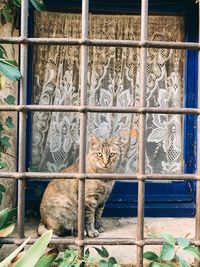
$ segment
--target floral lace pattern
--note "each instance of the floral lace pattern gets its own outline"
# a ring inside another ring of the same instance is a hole
[[[130,107],[139,105],[140,91],[140,50],[135,48],[89,47],[87,101],[89,105],[104,106]],[[48,46],[44,45],[35,47],[34,54],[34,81],[33,100],[34,104],[79,105],[80,87],[80,48],[75,46]],[[34,112],[33,119],[32,163],[39,166],[41,171],[59,171],[64,167],[78,161],[79,143],[79,113],[52,112]],[[182,173],[182,139],[183,121],[180,115],[156,114],[148,114],[146,118],[146,171],[152,173]],[[184,55],[180,50],[150,48],[147,54],[147,88],[146,105],[154,107],[181,107],[183,102],[183,89]],[[107,137],[111,135],[121,135],[124,141],[128,145],[119,168],[119,172],[132,173],[137,172],[139,121],[139,114],[88,113],[88,133],[92,132],[101,137]],[[89,16],[89,37],[95,39],[113,39],[140,40],[140,16],[94,15]],[[35,37],[67,37],[80,38],[81,32],[81,16],[77,14],[67,14],[48,12],[36,13]],[[184,22],[182,17],[170,16],[150,16],[148,26],[148,38],[152,40],[175,41],[183,41],[183,32]],[[53,29],[50,34],[49,28]]]

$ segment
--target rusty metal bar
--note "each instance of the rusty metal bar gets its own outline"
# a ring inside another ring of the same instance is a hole
[[[25,165],[26,163],[26,113],[23,111],[19,111],[19,127],[18,158],[18,172],[24,172],[26,167]],[[19,98],[20,105],[25,105],[27,96],[27,72],[28,50],[28,46],[25,44],[20,44],[20,68],[22,76],[20,86],[20,100]],[[24,238],[24,228],[25,206],[25,180],[22,178],[18,180],[18,234],[20,238]],[[23,0],[21,6],[21,37],[27,37],[28,33],[28,0]]]
[[[37,38],[15,37],[0,37],[0,45],[1,43],[8,44],[24,44],[31,45],[29,44],[42,45],[75,45],[79,46],[84,45],[91,46],[95,46],[118,47],[131,47],[135,48],[139,47],[154,48],[159,48],[180,49],[200,49],[200,44],[195,42],[175,42],[157,41],[145,40],[141,41],[131,40],[118,40],[96,39],[89,39],[85,38],[81,39],[75,38]]]
[[[196,182],[196,207],[195,226],[195,238],[196,240],[200,240],[200,182],[198,179]],[[197,175],[199,175],[200,173],[200,115],[198,115],[197,122]],[[198,51],[198,109],[200,106],[200,51]],[[200,42],[200,3],[198,3],[199,7],[199,44]],[[195,267],[200,267],[200,262],[196,260],[195,261]]]
[[[82,240],[81,245],[124,245],[122,246],[130,245],[143,247],[147,245],[161,245],[165,242],[163,239],[157,238],[145,238],[141,241],[138,241],[134,239],[128,238],[108,238],[110,239],[104,238],[95,238],[89,239],[91,238],[84,238],[86,239]],[[60,245],[79,245],[80,243],[79,239],[75,238],[52,238],[49,244]],[[23,239],[8,237],[10,238],[0,238],[0,244],[12,244],[19,245],[23,243],[26,239],[24,237]],[[189,243],[200,246],[200,241],[191,239]],[[31,238],[28,242],[27,244],[33,244],[36,240],[37,242],[37,238]]]
[[[200,175],[192,174],[159,174],[137,174],[139,173],[133,174],[119,174],[101,173],[103,174],[97,173],[92,174],[88,173],[55,173],[35,172],[0,172],[0,178],[22,179],[32,179],[37,180],[44,179],[61,179],[65,178],[70,179],[103,179],[124,180],[174,180],[172,181],[178,180],[176,181],[183,180],[200,180]]]
[[[145,113],[166,114],[192,114],[196,115],[200,114],[200,109],[198,108],[166,108],[144,107],[114,107],[92,106],[88,106],[82,105],[78,106],[74,106],[46,105],[0,105],[0,111],[21,111],[26,112],[30,111],[34,112],[38,111],[61,112],[83,112],[106,113],[104,112],[111,113],[140,113],[147,114]]]
[[[85,179],[79,179],[78,198],[78,237],[79,241],[78,246],[78,253],[79,257],[82,257],[84,253],[84,246],[83,242],[84,238],[85,220]],[[79,173],[86,173],[86,148],[87,126],[87,112],[82,111],[80,115],[80,140],[79,163]],[[88,48],[85,44],[81,46],[81,65],[80,69],[81,91],[80,103],[83,107],[87,105],[87,84],[88,62]],[[82,38],[88,38],[88,26],[89,6],[89,0],[82,0]]]
[[[144,203],[145,195],[145,180],[140,179],[142,180],[138,180],[138,195],[137,218],[137,241],[139,242],[144,239],[144,209],[145,201]],[[139,175],[145,174],[145,130],[146,114],[140,112],[139,123],[139,138],[138,161],[138,171]],[[143,108],[146,106],[146,90],[147,82],[146,78],[147,74],[147,48],[141,46],[140,53],[140,107]],[[141,0],[141,42],[145,42],[147,39],[147,32],[148,24],[147,26],[148,14],[148,0]],[[138,267],[143,267],[143,246],[137,246],[136,265]]]

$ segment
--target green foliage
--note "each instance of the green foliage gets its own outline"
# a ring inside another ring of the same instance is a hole
[[[15,227],[15,219],[17,215],[17,210],[15,209],[8,208],[1,211],[0,212],[0,238],[2,237],[6,237],[10,235],[13,231]],[[3,192],[5,192],[5,188],[1,185],[0,186],[0,190]],[[0,248],[2,246],[1,244]],[[0,265],[1,267],[1,263]]]
[[[49,230],[40,237],[28,250],[20,254],[20,253],[24,248],[28,242],[30,238],[29,238],[22,243],[18,248],[5,259],[1,262],[0,263],[0,267],[6,267],[10,266],[15,267],[28,267],[26,266],[33,267],[50,267],[51,265],[54,261],[58,254],[58,252],[54,250],[51,250],[44,254],[45,251],[49,242],[50,242],[52,235],[52,230]]]
[[[18,66],[16,65],[16,61],[14,60],[10,60],[6,58],[0,58],[0,72],[6,77],[11,80],[17,81],[18,80],[22,77],[21,76]]]
[[[164,240],[165,241],[161,248],[160,256],[151,251],[148,251],[143,254],[144,259],[150,261],[148,267],[173,267],[177,266],[184,267],[190,267],[190,265],[182,256],[183,252],[187,253],[194,257],[196,259],[200,261],[200,253],[198,249],[195,245],[191,245],[189,240],[188,239],[184,237],[180,237],[176,238],[171,235],[167,233],[162,233],[161,236]],[[181,252],[181,256],[180,257],[179,252]]]
[[[17,12],[19,13],[21,6],[21,0],[11,0],[4,3],[2,8],[0,12],[0,14],[2,18],[5,22],[14,23],[14,17],[15,11],[19,11]],[[44,5],[43,0],[30,0],[30,4],[37,10],[40,11],[46,10],[45,9]]]
[[[56,260],[58,267],[97,267],[95,266],[104,267],[120,267],[120,265],[119,265],[114,257],[109,257],[109,254],[107,250],[102,245],[101,249],[95,247],[94,249],[97,251],[98,255],[96,256],[90,256],[90,250],[88,249],[87,248],[84,254],[84,257],[81,259],[78,258],[77,253],[73,250],[66,250],[64,253],[64,257]]]

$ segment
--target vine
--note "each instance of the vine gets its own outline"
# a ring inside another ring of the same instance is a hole
[[[16,81],[20,80],[21,76],[19,68],[17,64],[16,60],[8,58],[6,50],[1,44],[0,47],[0,89],[3,90],[5,86],[5,77],[12,81]],[[12,117],[8,116],[3,120],[1,115],[0,120],[0,169],[6,168],[8,167],[7,163],[2,161],[2,153],[9,156],[15,158],[14,156],[8,153],[8,149],[11,148],[10,137],[6,134],[6,130],[14,128],[15,126],[13,122]],[[3,24],[7,23],[11,23],[14,25],[16,18],[20,15],[21,0],[2,0],[0,4],[0,19]],[[44,10],[44,5],[43,0],[30,0],[30,4],[37,10],[40,11]],[[16,99],[13,95],[9,95],[0,102],[10,105],[15,104]]]

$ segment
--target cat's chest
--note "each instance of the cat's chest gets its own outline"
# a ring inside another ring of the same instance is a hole
[[[88,181],[88,184],[86,181],[86,188],[85,192],[86,202],[87,200],[90,201],[95,202],[97,206],[100,206],[104,204],[104,203],[107,199],[111,191],[113,186],[113,182],[110,182],[112,181],[106,183],[99,181],[92,181],[94,182]]]

